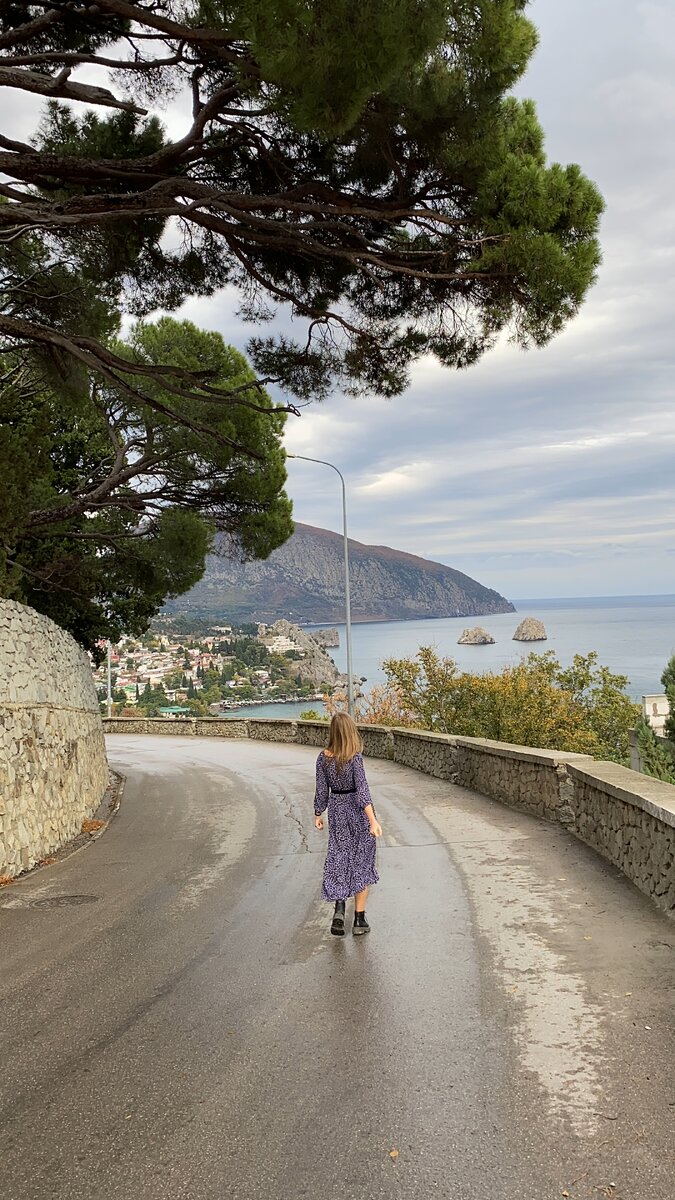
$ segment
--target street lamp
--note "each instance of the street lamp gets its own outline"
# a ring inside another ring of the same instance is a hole
[[[346,637],[347,665],[347,679],[348,709],[350,716],[354,716],[351,618],[349,559],[347,527],[346,492],[344,477],[338,468],[332,463],[298,454],[287,453],[287,457],[315,463],[329,467],[337,473],[341,481],[342,493],[344,553]]]
[[[110,719],[112,715],[112,697],[111,674],[111,643],[108,638],[107,645],[107,715]]]

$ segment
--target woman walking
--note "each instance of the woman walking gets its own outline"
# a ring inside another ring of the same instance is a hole
[[[375,865],[376,840],[383,833],[373,808],[362,757],[362,742],[353,719],[347,713],[337,713],[331,719],[328,748],[319,754],[316,765],[316,788],[314,804],[316,829],[323,829],[323,813],[328,809],[329,843],[324,867],[323,898],[336,903],[330,933],[343,937],[345,930],[345,901],[353,895],[355,899],[353,935],[362,935],[371,931],[364,912],[369,886],[379,881]]]

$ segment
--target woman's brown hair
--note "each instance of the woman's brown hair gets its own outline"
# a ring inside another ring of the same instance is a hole
[[[343,712],[338,712],[331,719],[329,734],[328,752],[334,757],[338,773],[342,770],[345,764],[363,749],[363,744],[355,723],[351,716]]]

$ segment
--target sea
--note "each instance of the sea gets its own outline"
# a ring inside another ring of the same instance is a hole
[[[638,701],[643,695],[663,693],[660,677],[666,663],[675,652],[675,595],[514,600],[516,612],[489,616],[358,623],[352,626],[354,676],[365,676],[364,691],[386,679],[382,666],[384,659],[414,656],[420,646],[433,646],[440,655],[453,658],[462,670],[499,672],[506,665],[515,663],[532,651],[552,650],[564,666],[570,663],[575,653],[598,652],[600,664],[628,678],[627,691]],[[308,702],[244,707],[235,715],[296,717],[309,708],[321,711],[320,702]],[[548,635],[547,641],[527,644],[511,640],[518,623],[527,615],[543,621]],[[464,628],[481,625],[496,639],[494,645],[457,645],[457,641]],[[345,625],[339,625],[340,647],[329,651],[340,669],[346,671]]]
[[[411,657],[421,645],[433,645],[441,655],[452,657],[462,670],[499,671],[507,664],[513,664],[532,651],[552,650],[565,666],[571,661],[574,654],[597,650],[601,664],[628,678],[628,691],[635,697],[662,691],[660,677],[666,663],[675,650],[675,595],[564,599],[531,599],[513,601],[518,612],[471,618],[456,618],[353,625],[353,663],[355,676],[365,675],[370,684],[381,682],[385,678],[381,663],[386,657]],[[514,642],[512,638],[518,623],[527,615],[543,621],[548,636],[547,641],[529,644]],[[457,645],[462,629],[476,625],[485,628],[496,640],[488,645]],[[340,630],[340,648],[331,652],[340,669],[347,668],[343,626]]]

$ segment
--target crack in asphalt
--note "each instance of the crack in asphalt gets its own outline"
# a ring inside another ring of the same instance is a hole
[[[296,816],[293,810],[293,800],[282,791],[281,796],[285,806],[285,815],[291,819],[297,827],[300,836],[301,848],[301,852],[309,853],[310,849],[304,827],[300,818]]]

